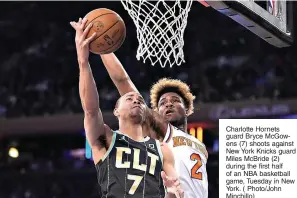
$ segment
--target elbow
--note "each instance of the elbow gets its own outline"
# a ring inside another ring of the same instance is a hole
[[[90,117],[98,115],[99,112],[101,111],[98,103],[88,103],[87,105],[84,103],[82,103],[82,106],[84,113],[85,116],[90,116]]]

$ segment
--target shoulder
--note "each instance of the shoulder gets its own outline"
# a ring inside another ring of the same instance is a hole
[[[190,135],[186,132],[183,131],[176,127],[171,124],[168,124],[168,127],[166,135],[163,142],[170,143],[172,141],[173,137],[178,136],[188,137],[187,136],[187,135],[192,136]]]
[[[175,129],[175,127],[169,123],[167,126],[167,130],[164,138],[163,141],[164,142],[168,143],[171,139],[174,133]]]
[[[186,137],[192,141],[205,148],[206,150],[206,148],[205,144],[195,137],[190,134],[186,133],[185,132]]]

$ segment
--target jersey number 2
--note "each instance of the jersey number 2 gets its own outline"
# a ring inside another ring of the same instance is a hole
[[[195,179],[202,180],[202,172],[198,172],[199,168],[203,165],[202,164],[201,158],[199,154],[193,153],[192,155],[191,153],[190,159],[193,161],[197,161],[195,165],[192,167],[191,172],[191,177]]]

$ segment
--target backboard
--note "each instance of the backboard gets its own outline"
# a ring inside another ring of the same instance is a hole
[[[293,1],[277,0],[258,1],[248,0],[234,0],[222,1],[206,0],[198,1],[207,7],[211,7],[215,9],[221,13],[232,19],[246,28],[272,45],[280,48],[290,46],[293,42]]]

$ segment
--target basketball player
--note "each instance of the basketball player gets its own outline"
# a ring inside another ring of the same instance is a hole
[[[81,19],[77,22],[70,22],[71,26],[76,30],[76,47],[80,72],[79,83],[79,91],[84,113],[84,124],[87,139],[92,149],[93,157],[98,176],[98,182],[100,186],[102,196],[110,198],[121,198],[125,197],[130,198],[162,198],[166,196],[164,184],[168,189],[167,197],[183,197],[183,193],[179,186],[179,182],[174,167],[174,159],[172,151],[166,144],[144,136],[142,126],[143,122],[149,114],[145,113],[147,109],[144,100],[139,93],[133,91],[125,94],[118,101],[114,110],[114,115],[119,119],[119,131],[113,131],[104,123],[102,114],[99,105],[99,98],[95,82],[88,62],[89,52],[89,44],[95,38],[95,34],[86,40],[86,36],[92,26],[90,24],[84,31],[83,29],[87,21]]]
[[[167,142],[173,149],[175,157],[175,166],[177,170],[181,184],[181,186],[184,191],[185,198],[208,198],[208,183],[206,166],[208,155],[205,145],[197,139],[187,133],[187,117],[193,113],[193,102],[195,98],[190,91],[189,86],[179,80],[167,79],[165,78],[160,80],[152,86],[150,95],[152,108],[161,115],[164,119],[170,123],[167,128],[167,132],[162,135],[163,142]],[[131,91],[137,91],[137,89],[114,53],[101,55],[102,60],[111,78],[121,95],[123,95]],[[164,125],[165,122],[159,119],[157,123],[159,125]]]

